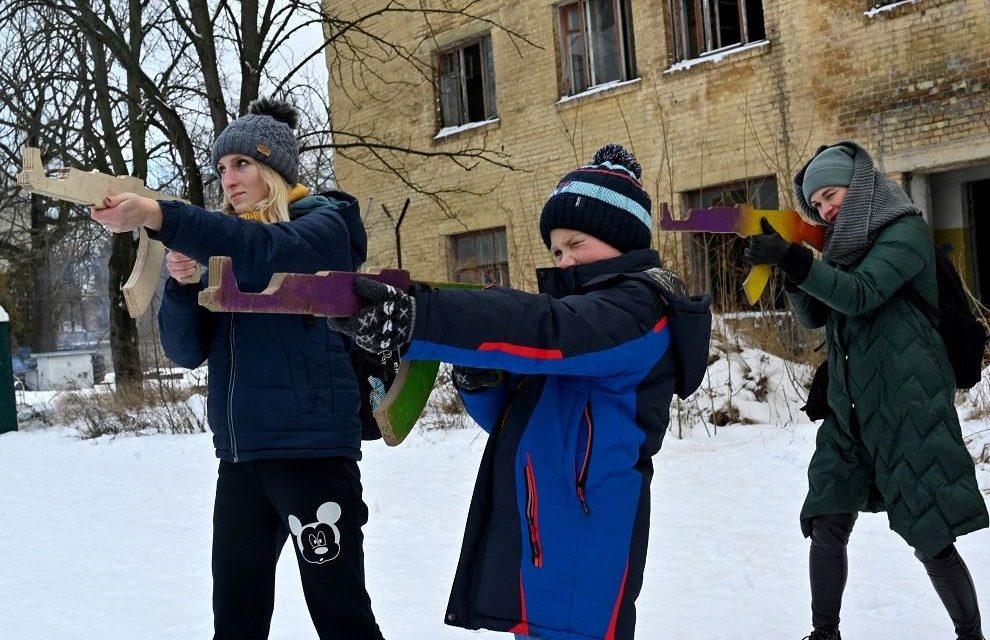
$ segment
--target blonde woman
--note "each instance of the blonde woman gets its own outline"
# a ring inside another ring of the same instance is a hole
[[[203,283],[196,268],[214,255],[231,256],[239,287],[247,291],[261,291],[275,272],[355,271],[366,257],[366,236],[354,197],[337,191],[314,196],[298,180],[297,112],[287,103],[264,100],[252,104],[249,113],[230,124],[215,141],[211,158],[222,180],[222,213],[177,202],[157,202],[128,193],[107,199],[104,208],[93,210],[93,218],[119,233],[143,226],[170,249],[166,264],[170,275],[158,319],[165,353],[175,362],[190,369],[209,362],[208,417],[219,462],[214,517],[213,559],[215,639],[267,639],[273,608],[276,563],[286,540],[291,534],[306,600],[320,638],[381,639],[364,582],[362,526],[368,521],[358,467],[361,439],[358,387],[343,340],[322,321],[296,315],[213,313],[196,304]]]

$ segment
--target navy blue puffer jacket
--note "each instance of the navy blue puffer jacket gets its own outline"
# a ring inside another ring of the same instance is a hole
[[[198,305],[198,294],[206,284],[205,276],[198,285],[182,285],[169,277],[158,319],[165,355],[183,367],[193,368],[209,361],[208,416],[218,457],[232,461],[277,458],[339,456],[360,459],[361,426],[359,418],[360,397],[349,357],[339,334],[329,330],[321,317],[272,314],[214,313]],[[324,270],[357,271],[366,256],[367,240],[356,199],[339,191],[304,198],[290,205],[290,222],[265,224],[176,202],[162,202],[163,220],[161,231],[151,235],[171,248],[207,265],[211,256],[230,256],[241,291],[261,291],[276,272],[312,273]]]

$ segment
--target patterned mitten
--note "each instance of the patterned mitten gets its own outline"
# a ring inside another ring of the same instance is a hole
[[[327,322],[331,329],[341,332],[352,337],[359,348],[375,354],[394,351],[410,342],[415,320],[415,302],[412,297],[393,287],[368,278],[358,276],[355,281],[355,291],[363,298],[371,302],[350,319],[328,318]]]

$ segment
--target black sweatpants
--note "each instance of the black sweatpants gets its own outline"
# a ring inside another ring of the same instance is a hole
[[[363,497],[357,461],[345,458],[263,460],[237,463],[220,461],[214,513],[213,559],[215,640],[267,639],[273,611],[276,563],[288,537],[298,562],[306,603],[321,640],[382,640],[382,635],[376,623],[365,584],[362,528],[369,515]]]

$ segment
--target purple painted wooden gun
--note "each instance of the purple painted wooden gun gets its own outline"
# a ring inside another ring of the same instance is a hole
[[[347,317],[355,315],[366,304],[354,290],[354,279],[360,275],[406,290],[411,284],[409,272],[399,269],[384,269],[378,274],[327,271],[311,274],[276,273],[266,289],[259,293],[240,292],[234,275],[231,257],[210,257],[207,288],[199,293],[199,303],[212,311],[223,312],[300,314],[334,317]],[[383,397],[373,409],[373,415],[384,440],[390,447],[401,443],[415,425],[424,409],[438,374],[439,361],[410,361],[400,360],[395,378]],[[369,398],[363,398],[362,402],[370,402]]]
[[[758,210],[747,204],[731,207],[713,207],[705,209],[693,209],[688,212],[688,217],[682,220],[673,220],[667,204],[663,202],[660,229],[667,231],[684,231],[718,233],[734,233],[742,237],[746,237],[762,233],[760,219],[765,216],[769,222],[783,238],[791,242],[802,242],[820,250],[823,244],[825,227],[807,222],[798,212],[791,210]],[[769,281],[771,270],[769,265],[754,265],[743,284],[744,290],[751,305],[755,304]]]
[[[325,271],[312,274],[278,273],[274,275],[266,289],[258,293],[240,292],[234,274],[230,257],[215,256],[210,258],[207,288],[199,293],[199,304],[212,311],[259,313],[302,314],[332,317],[349,317],[355,315],[366,303],[354,292],[354,281],[358,275],[391,285],[403,291],[409,288],[411,281],[408,271],[397,269],[383,269],[379,274]]]

